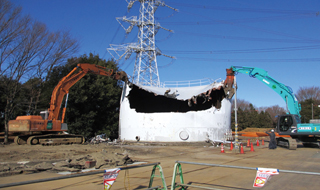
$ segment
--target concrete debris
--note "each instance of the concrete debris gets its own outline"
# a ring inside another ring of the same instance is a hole
[[[46,171],[52,169],[53,167],[52,163],[45,162],[41,162],[43,163],[40,163],[34,166],[35,167],[32,167],[38,171]]]
[[[96,165],[96,161],[86,161],[85,164],[85,168],[92,168]]]
[[[99,134],[101,135],[96,135],[96,136],[89,139],[89,142],[92,144],[98,144],[104,142],[110,142],[110,138],[107,137],[106,134]]]
[[[10,167],[7,165],[2,165],[1,163],[0,168],[0,172],[5,172],[10,170]]]
[[[121,166],[133,163],[133,161],[128,155],[124,154],[116,153],[112,152],[108,152],[103,149],[99,152],[97,152],[86,155],[76,156],[69,158],[65,160],[53,162],[54,161],[32,161],[22,164],[18,162],[12,163],[6,163],[0,164],[0,177],[5,176],[18,174],[25,173],[35,173],[49,170],[59,172],[63,171],[74,172],[80,172],[82,169],[93,168],[97,169],[108,168],[116,166]]]
[[[170,89],[169,89],[165,91],[164,96],[168,97],[169,98],[176,98],[177,96],[176,92],[177,94],[177,90],[175,91],[171,94],[168,93],[172,90]]]

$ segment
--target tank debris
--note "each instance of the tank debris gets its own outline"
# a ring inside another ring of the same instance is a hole
[[[130,108],[134,109],[138,112],[150,113],[159,112],[181,112],[196,111],[208,109],[212,106],[214,106],[219,109],[221,107],[221,103],[222,99],[226,97],[224,91],[222,87],[214,88],[204,93],[194,96],[189,99],[185,100],[181,100],[174,98],[171,96],[160,95],[150,91],[148,91],[136,85],[132,84],[131,90],[128,97],[130,104]]]
[[[225,98],[231,99],[234,95],[233,82],[234,76],[232,70],[227,69],[227,77],[225,81],[218,83],[216,82],[204,87],[198,88],[200,87],[176,88],[168,88],[170,89],[152,87],[140,86],[134,84],[130,84],[131,91],[127,97],[129,100],[131,109],[134,109],[138,112],[146,113],[165,112],[181,112],[183,113],[191,111],[197,111],[204,110],[208,109],[213,106],[218,109],[221,108],[221,101]]]
[[[165,94],[163,95],[169,98],[176,98],[177,97],[177,93],[176,95],[177,91],[177,90],[171,94],[168,93],[172,90],[171,89],[167,89],[169,90],[166,90]]]

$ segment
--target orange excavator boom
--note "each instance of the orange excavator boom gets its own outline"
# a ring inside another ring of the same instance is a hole
[[[62,103],[64,96],[69,93],[69,89],[84,76],[89,73],[91,73],[99,75],[108,76],[112,77],[117,80],[122,80],[126,82],[128,81],[128,79],[126,73],[122,71],[118,72],[113,72],[113,70],[101,66],[85,63],[81,63],[83,64],[78,64],[77,67],[72,70],[69,74],[62,78],[58,84],[54,89],[51,98],[49,111],[48,120],[57,120],[59,119],[60,111],[60,107]],[[63,123],[65,112],[65,108],[63,109],[62,118],[62,123]]]

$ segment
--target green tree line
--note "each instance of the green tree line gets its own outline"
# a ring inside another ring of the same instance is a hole
[[[256,108],[248,101],[239,99],[237,102],[237,108],[238,106],[237,114],[238,130],[243,130],[247,128],[275,128],[277,123],[277,116],[282,114],[286,114],[288,112],[283,108],[276,105],[268,107]],[[302,123],[309,123],[311,119],[320,119],[320,87],[311,86],[313,87],[300,87],[296,94],[297,99],[301,106],[301,112],[300,110],[301,120]],[[234,102],[232,105],[233,112],[232,110],[231,122],[232,122],[231,126],[234,131],[235,127],[235,121]]]

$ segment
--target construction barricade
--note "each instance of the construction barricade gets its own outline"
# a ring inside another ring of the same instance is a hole
[[[320,176],[320,173],[316,172],[293,171],[291,170],[282,170],[267,168],[244,167],[240,166],[224,165],[216,164],[198,163],[194,162],[176,161],[175,165],[174,165],[172,181],[171,186],[171,190],[172,190],[178,189],[185,190],[189,187],[200,189],[218,189],[216,188],[209,187],[207,186],[203,186],[193,185],[189,183],[186,183],[184,178],[181,164],[199,165],[204,166],[232,168],[236,169],[251,170],[257,170],[255,179],[253,179],[253,187],[261,187],[269,180],[272,175],[276,175],[280,173],[291,173],[298,174],[315,175]],[[177,176],[180,181],[181,182],[176,182],[177,178]]]

